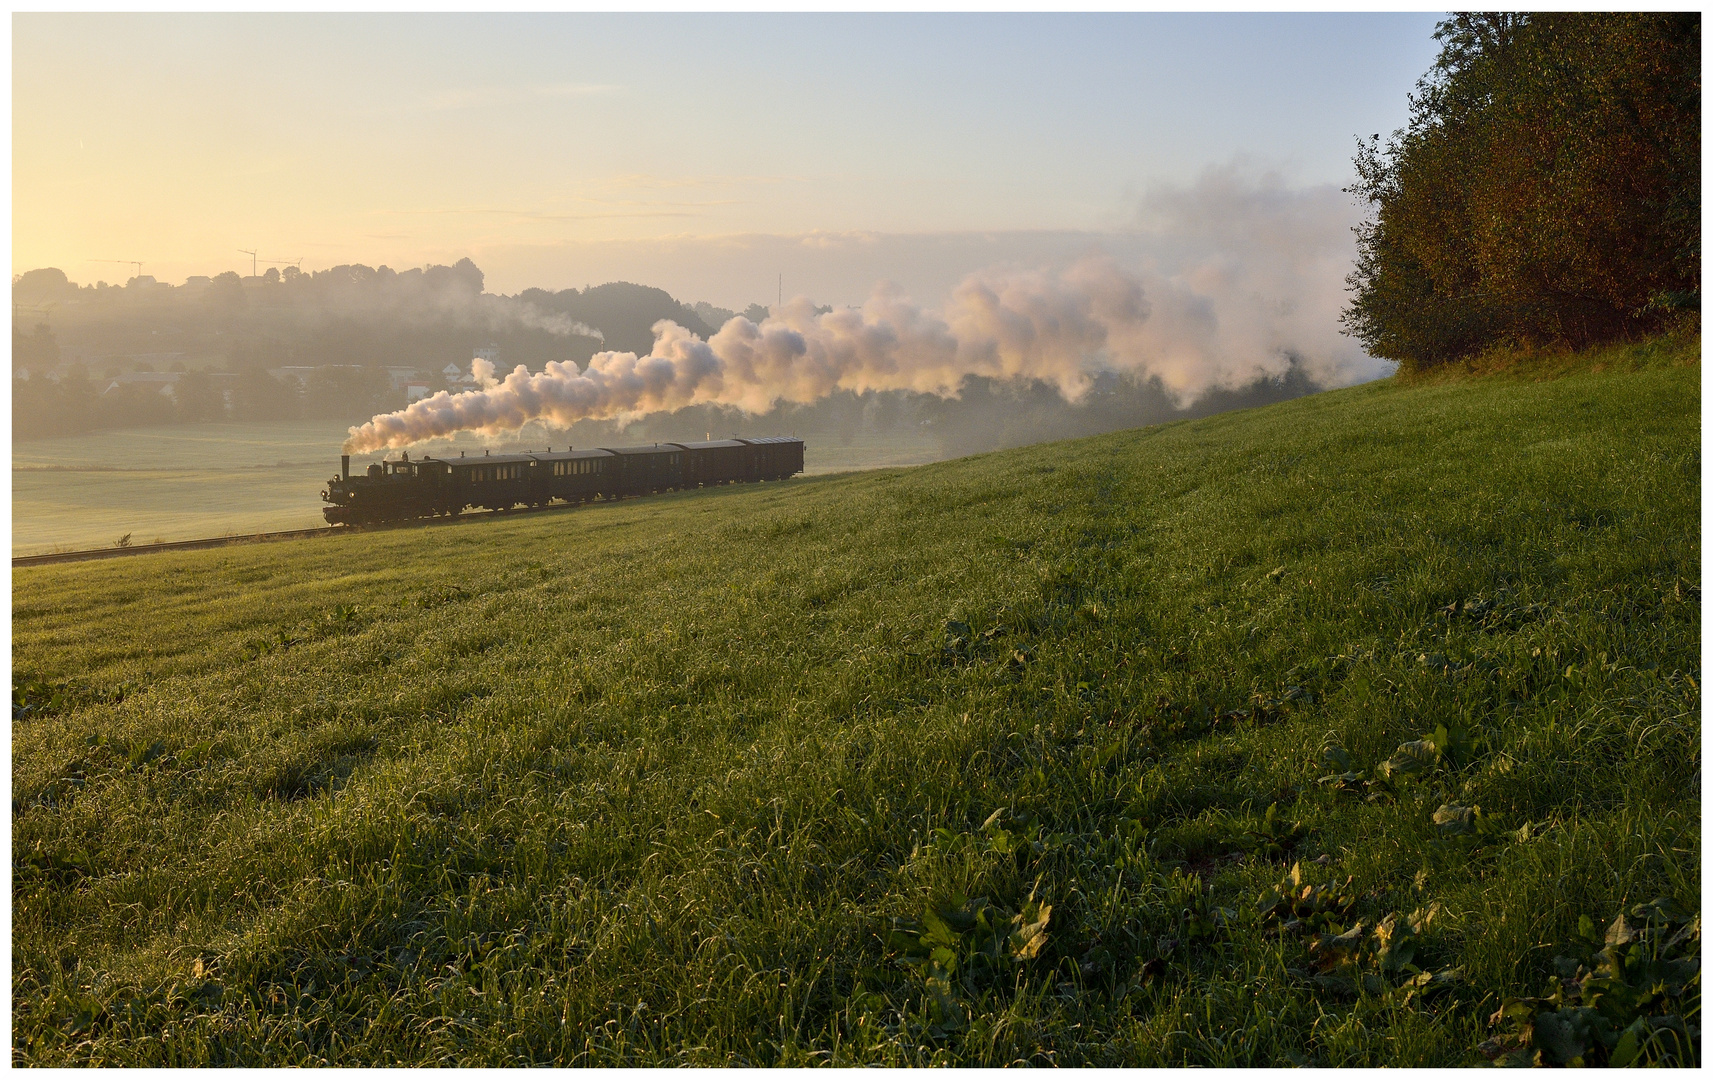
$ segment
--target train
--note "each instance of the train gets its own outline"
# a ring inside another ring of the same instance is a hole
[[[325,520],[334,525],[359,525],[461,514],[469,509],[508,510],[518,506],[539,507],[556,500],[573,504],[706,486],[785,479],[804,470],[804,441],[790,436],[580,449],[568,447],[562,452],[466,455],[455,458],[411,457],[406,451],[397,459],[371,463],[363,474],[351,476],[349,454],[341,457],[340,474],[330,479],[322,494]]]

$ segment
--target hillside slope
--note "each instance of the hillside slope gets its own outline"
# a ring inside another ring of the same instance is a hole
[[[1486,1019],[1505,997],[1542,993],[1558,955],[1593,964],[1598,934],[1622,909],[1656,948],[1677,916],[1631,908],[1661,896],[1695,911],[1699,895],[1699,366],[1667,364],[1533,382],[1380,383],[1216,417],[920,467],[636,500],[544,517],[14,572],[14,661],[27,706],[13,726],[13,1052],[18,1063],[1459,1064],[1519,1041]],[[1676,1028],[1642,1026],[1655,1056]]]

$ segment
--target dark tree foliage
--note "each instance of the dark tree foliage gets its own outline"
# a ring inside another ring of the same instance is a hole
[[[558,313],[601,330],[604,336],[602,348],[646,355],[654,343],[653,325],[661,319],[670,319],[704,339],[717,329],[706,324],[692,308],[678,301],[661,289],[624,282],[613,282],[580,290],[570,289],[555,293],[529,288],[518,297],[544,311]]]
[[[1359,252],[1343,326],[1375,356],[1397,360],[1405,370],[1427,368],[1504,344],[1585,346],[1656,331],[1699,309],[1700,233],[1700,17],[1698,13],[1459,14],[1439,24],[1440,55],[1411,98],[1411,122],[1382,145],[1378,136],[1359,142],[1354,193],[1370,205],[1369,219],[1358,229]]]

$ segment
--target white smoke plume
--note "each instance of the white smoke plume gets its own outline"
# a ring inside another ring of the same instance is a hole
[[[532,329],[540,329],[556,336],[579,336],[603,342],[606,336],[599,330],[561,313],[544,313],[532,304],[512,298],[482,294],[471,307],[482,315],[479,323],[494,331],[507,329],[514,325]]]
[[[884,283],[865,305],[818,313],[810,300],[795,298],[758,325],[739,315],[705,342],[669,320],[655,324],[656,342],[647,357],[627,352],[598,352],[585,370],[557,361],[534,375],[521,365],[502,379],[485,360],[472,369],[483,388],[458,394],[441,393],[352,429],[347,449],[357,453],[404,446],[466,430],[490,434],[512,431],[535,419],[566,427],[579,420],[622,418],[704,404],[731,406],[753,413],[765,412],[778,402],[809,403],[837,391],[906,390],[951,396],[967,376],[1038,379],[1052,384],[1071,402],[1081,398],[1100,369],[1139,369],[1148,310],[1141,285],[1105,257],[1089,257],[1060,272],[992,272],[973,275],[960,285],[943,315],[927,312]]]
[[[1347,299],[1345,280],[1357,256],[1353,228],[1361,219],[1363,210],[1334,184],[1293,188],[1277,172],[1258,173],[1239,162],[1205,170],[1193,185],[1156,187],[1141,201],[1132,240],[1139,250],[1154,311],[1149,331],[1157,348],[1152,368],[1182,401],[1214,386],[1230,386],[1232,375],[1278,375],[1287,359],[1321,387],[1341,386],[1388,374],[1392,365],[1366,355],[1355,341],[1340,333],[1339,315]]]
[[[1320,386],[1342,385],[1383,374],[1387,370],[1338,333],[1337,316],[1354,247],[1349,230],[1354,210],[1335,188],[1291,189],[1272,175],[1256,178],[1231,168],[1209,171],[1193,187],[1158,189],[1143,202],[1137,228],[1122,239],[1144,268],[1130,273],[1104,252],[1084,256],[1058,271],[994,268],[965,277],[940,311],[927,310],[884,281],[863,305],[821,313],[804,297],[787,302],[759,324],[734,317],[705,342],[671,321],[657,323],[650,355],[602,351],[581,371],[572,363],[552,363],[535,375],[520,366],[502,378],[486,363],[476,370],[482,389],[458,394],[441,393],[351,429],[348,452],[373,452],[469,431],[497,436],[539,419],[561,428],[583,419],[622,419],[709,403],[763,414],[779,402],[812,403],[836,391],[906,390],[952,397],[967,376],[1041,380],[1074,404],[1103,370],[1158,382],[1181,407],[1212,389],[1240,387],[1298,369]]]

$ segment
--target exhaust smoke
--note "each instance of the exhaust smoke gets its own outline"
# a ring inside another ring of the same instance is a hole
[[[905,390],[951,398],[967,376],[1040,380],[1076,404],[1103,370],[1155,379],[1182,405],[1210,388],[1232,386],[1284,373],[1294,362],[1288,342],[1258,340],[1251,333],[1224,341],[1211,308],[1178,282],[1155,275],[1148,288],[1105,255],[1090,255],[1059,271],[987,270],[964,278],[941,313],[921,309],[892,284],[882,282],[865,305],[820,312],[805,297],[786,302],[758,324],[739,315],[704,341],[669,320],[656,323],[650,355],[608,351],[595,354],[585,370],[567,362],[550,363],[538,374],[520,366],[501,378],[491,363],[477,359],[472,370],[482,388],[457,394],[442,392],[349,430],[346,452],[361,453],[403,447],[464,431],[496,436],[538,420],[565,428],[579,420],[630,419],[649,413],[712,403],[759,415],[781,402],[808,404],[834,393]]]

